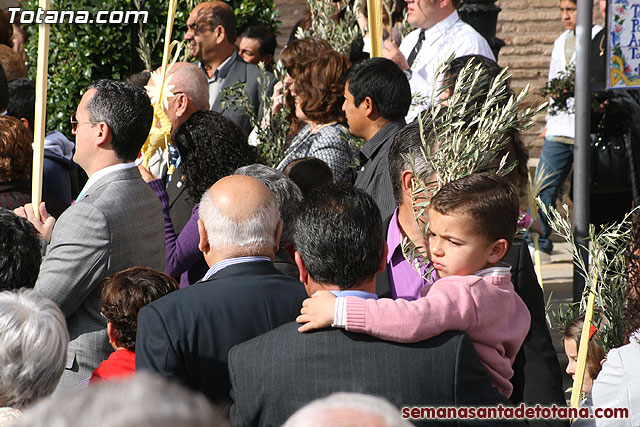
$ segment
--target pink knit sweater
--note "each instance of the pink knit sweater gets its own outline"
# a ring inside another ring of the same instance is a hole
[[[426,295],[414,301],[384,299],[376,300],[366,300],[355,297],[346,297],[346,330],[363,333],[387,340],[407,343],[425,340],[450,330],[464,331],[469,335],[483,365],[492,379],[494,386],[508,398],[512,392],[512,386],[509,380],[513,374],[512,364],[529,330],[530,314],[525,304],[515,292],[509,274],[497,276],[453,276],[441,279],[429,287]]]

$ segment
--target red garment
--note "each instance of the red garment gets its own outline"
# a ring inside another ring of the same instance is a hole
[[[135,353],[126,349],[113,351],[107,360],[103,361],[93,373],[90,380],[90,384],[105,381],[114,378],[129,376],[135,374]]]

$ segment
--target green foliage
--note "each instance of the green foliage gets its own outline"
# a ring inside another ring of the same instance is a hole
[[[332,0],[307,0],[311,12],[312,24],[310,31],[304,31],[299,28],[296,37],[300,39],[309,36],[313,36],[321,38],[329,42],[333,49],[348,57],[350,51],[351,43],[357,38],[360,31],[357,21],[358,14],[361,6],[361,0],[356,0],[352,2],[345,0],[340,0],[336,2]],[[334,19],[334,16],[338,11],[337,7],[343,13],[339,20]]]
[[[94,81],[105,78],[120,80],[139,70],[131,70],[131,26],[126,24],[66,24],[50,25],[49,74],[47,101],[47,130],[56,129],[70,136],[69,117],[74,113],[84,90]],[[131,24],[135,32],[143,31],[144,37],[138,47],[144,52],[143,64],[147,67],[156,68],[161,65],[168,2],[156,0],[140,0],[138,9],[148,11],[148,21],[145,25]],[[229,2],[236,10],[239,26],[250,22],[260,22],[277,31],[278,10],[274,10],[273,0],[233,0]],[[116,0],[52,0],[50,8],[54,10],[88,10],[93,18],[99,10],[132,10],[130,1]],[[191,0],[180,0],[174,21],[173,40],[182,40],[186,31],[186,22],[191,10],[199,1]],[[23,24],[29,35],[26,47],[30,65],[30,77],[35,80],[37,59],[38,25]],[[38,6],[38,0],[24,0],[22,10],[35,10]]]
[[[539,91],[543,97],[550,97],[552,101],[549,106],[548,110],[550,115],[556,115],[561,112],[575,113],[573,99],[575,92],[575,64],[570,64],[566,70],[560,71],[557,77],[547,82],[547,84]]]
[[[521,106],[530,93],[528,86],[515,96],[508,88],[508,76],[506,68],[492,81],[482,67],[469,61],[459,74],[453,88],[447,86],[433,90],[429,108],[419,116],[420,131],[422,142],[421,155],[429,168],[417,170],[415,157],[407,159],[417,180],[412,190],[412,199],[416,221],[421,221],[427,210],[432,196],[445,184],[473,173],[492,171],[503,176],[511,171],[516,164],[506,164],[506,154],[495,168],[495,161],[509,139],[514,130],[523,131],[531,127],[533,117],[543,109],[546,105],[534,106],[521,110]],[[403,252],[412,265],[423,266],[427,261],[414,242],[403,242]],[[441,81],[440,77],[454,57],[450,57],[439,69],[433,81]],[[438,101],[441,94],[448,89],[452,92],[447,99],[448,106],[444,106]],[[424,236],[428,224],[421,223],[424,227]]]
[[[249,116],[251,126],[255,129],[258,153],[268,166],[275,168],[284,157],[286,138],[290,129],[290,123],[288,119],[291,110],[285,104],[276,111],[273,107],[273,99],[268,94],[267,90],[273,77],[266,70],[262,62],[258,65],[261,75],[258,79],[258,85],[260,89],[260,101],[267,117],[261,118],[251,103],[246,92],[244,82],[240,82],[220,92],[222,109],[233,109],[246,111]],[[274,66],[275,75],[279,82],[281,87],[284,87],[284,79],[287,72],[279,61]]]
[[[574,102],[575,90],[575,64],[570,64],[566,70],[560,71],[557,77],[549,81],[540,91],[541,96],[546,97],[550,97],[551,100],[549,104],[548,113],[552,116],[562,112],[571,114],[575,114],[575,106]],[[600,102],[598,98],[598,94],[595,91],[591,96],[591,107],[592,111],[598,110]]]
[[[573,250],[574,264],[578,267],[581,274],[585,279],[585,289],[580,302],[559,308],[555,318],[561,328],[565,328],[572,320],[585,313],[589,293],[594,292],[596,296],[595,301],[595,306],[603,315],[595,316],[593,321],[598,328],[597,340],[606,352],[623,344],[623,336],[626,325],[626,321],[623,311],[625,299],[625,293],[628,287],[627,264],[625,255],[631,234],[631,217],[634,211],[628,213],[621,222],[603,227],[600,231],[596,231],[594,225],[590,224],[589,229],[588,261],[580,257],[573,235],[569,217],[568,207],[563,205],[563,214],[551,207],[546,208],[539,198],[537,202],[549,220],[549,224],[553,230],[571,244]]]

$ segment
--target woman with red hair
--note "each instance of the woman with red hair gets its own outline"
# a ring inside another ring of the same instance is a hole
[[[346,73],[348,66],[347,59],[341,54],[332,50],[323,50],[316,57],[307,59],[304,63],[298,65],[292,90],[295,101],[295,116],[305,124],[295,136],[285,154],[284,158],[278,166],[281,171],[291,162],[299,158],[315,157],[325,162],[332,171],[335,182],[354,182],[354,154],[350,144],[351,136],[344,124],[345,118],[342,109]]]
[[[33,154],[32,149],[32,140],[26,128],[19,119],[8,116],[0,116],[0,207],[9,209],[13,209],[22,206],[30,201],[30,178]]]

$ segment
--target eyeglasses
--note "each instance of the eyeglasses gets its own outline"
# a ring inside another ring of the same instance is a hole
[[[89,121],[81,121],[83,122],[78,121],[76,116],[77,115],[73,114],[70,119],[70,120],[72,131],[74,134],[76,132],[79,125],[84,123],[88,123],[95,124],[95,122]]]

